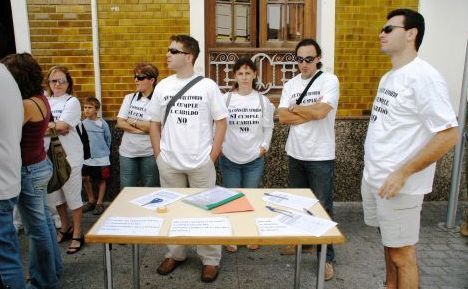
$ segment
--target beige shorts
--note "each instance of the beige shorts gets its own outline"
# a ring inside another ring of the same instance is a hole
[[[72,167],[72,168],[69,180],[66,182],[60,190],[55,191],[48,195],[48,201],[50,205],[58,206],[67,203],[68,207],[72,210],[78,209],[83,206],[81,194],[82,186],[81,166],[76,167]]]
[[[420,216],[424,195],[417,195],[399,194],[395,197],[390,199],[381,198],[378,194],[378,188],[372,187],[362,179],[361,188],[361,193],[363,202],[364,220],[367,225],[380,228],[383,246],[397,248],[415,244],[419,241],[420,221]]]

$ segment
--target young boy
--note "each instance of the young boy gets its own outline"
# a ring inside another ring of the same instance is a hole
[[[102,118],[98,117],[98,112],[100,108],[100,103],[98,99],[94,97],[89,97],[85,99],[84,108],[84,114],[86,118],[82,121],[83,125],[87,132],[90,146],[91,158],[84,161],[82,173],[85,191],[89,200],[83,207],[83,212],[93,211],[93,215],[100,215],[104,210],[103,201],[106,189],[106,181],[110,175],[110,159],[109,159],[111,144],[111,136],[109,126]],[[97,201],[94,194],[92,180],[99,181],[98,186],[99,191]]]

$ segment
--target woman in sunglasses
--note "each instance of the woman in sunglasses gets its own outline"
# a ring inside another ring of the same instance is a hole
[[[256,67],[250,58],[240,58],[234,65],[233,71],[234,73],[235,83],[231,91],[224,95],[226,105],[229,111],[228,125],[222,148],[222,155],[219,160],[220,167],[224,186],[230,188],[257,188],[261,183],[263,177],[264,165],[264,156],[268,150],[270,145],[274,123],[273,122],[274,107],[271,103],[268,98],[260,94],[256,89]],[[226,247],[226,251],[232,253],[237,251],[237,246],[230,245]],[[249,250],[255,250],[260,247],[257,245],[248,245]]]
[[[138,63],[134,69],[134,80],[136,85],[137,91],[126,95],[118,114],[117,119],[117,127],[124,131],[119,151],[120,169],[120,188],[137,186],[138,184],[142,186],[149,187],[159,186],[159,175],[153,152],[149,134],[150,117],[147,113],[147,107],[150,102],[159,73],[157,68],[153,65],[148,63]]]
[[[49,124],[49,128],[54,128],[58,134],[61,143],[67,155],[67,159],[72,169],[69,180],[59,190],[49,194],[49,205],[56,206],[61,222],[61,228],[58,232],[57,238],[57,242],[61,243],[71,239],[71,242],[66,252],[71,255],[81,250],[84,244],[84,239],[81,226],[82,220],[82,209],[83,205],[81,196],[82,184],[81,170],[83,163],[83,148],[81,140],[76,129],[81,119],[81,108],[79,100],[72,95],[73,91],[73,80],[67,67],[63,66],[55,66],[50,69],[47,76],[46,88],[49,96],[48,99],[52,112],[53,120]],[[72,212],[72,223],[69,222],[67,210],[68,206]],[[46,138],[46,147],[49,147],[50,138]]]

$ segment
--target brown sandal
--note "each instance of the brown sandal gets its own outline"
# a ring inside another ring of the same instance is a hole
[[[74,254],[81,250],[85,242],[83,234],[81,237],[77,238],[72,238],[71,240],[79,241],[80,243],[80,245],[78,247],[74,246],[69,246],[66,252],[68,254]]]
[[[238,247],[235,245],[226,245],[225,250],[226,252],[230,254],[235,253],[238,251]]]
[[[73,227],[71,226],[64,232],[58,229],[57,239],[57,243],[62,243],[68,240],[71,240],[73,236]]]

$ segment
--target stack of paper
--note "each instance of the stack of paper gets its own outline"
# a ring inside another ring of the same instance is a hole
[[[218,186],[211,189],[197,193],[191,195],[184,198],[183,197],[183,201],[207,210],[210,210],[244,196],[245,194],[231,190]]]
[[[309,197],[305,197],[292,194],[283,192],[276,191],[274,192],[266,193],[263,199],[266,203],[278,205],[302,211],[304,207],[305,208],[309,208],[318,203],[317,199]]]

